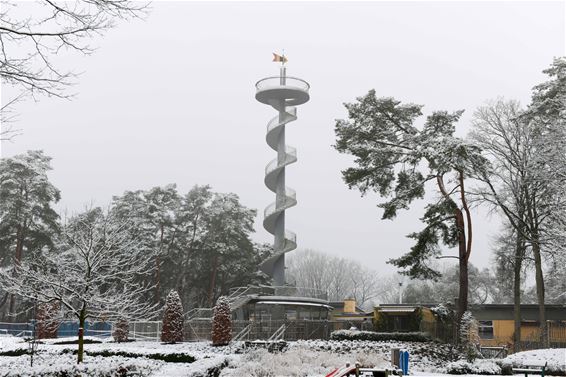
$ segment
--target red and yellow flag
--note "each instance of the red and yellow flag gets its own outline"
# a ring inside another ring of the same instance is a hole
[[[283,64],[287,62],[289,60],[283,55],[279,55],[275,53],[273,53],[273,62],[282,62]]]

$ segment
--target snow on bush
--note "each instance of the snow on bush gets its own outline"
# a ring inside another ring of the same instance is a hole
[[[161,339],[163,342],[170,343],[183,342],[183,331],[184,327],[183,308],[179,295],[175,290],[171,290],[166,299],[166,303],[164,307],[162,332]]]
[[[114,330],[112,333],[115,342],[126,342],[128,341],[129,329],[129,325],[128,321],[124,318],[119,318],[114,325]]]
[[[232,338],[232,326],[230,305],[226,297],[223,296],[218,299],[217,304],[214,308],[211,339],[214,346],[221,346],[228,345]]]
[[[324,376],[337,367],[343,366],[347,363],[359,362],[364,367],[382,366],[384,367],[389,366],[389,362],[384,358],[382,354],[374,352],[372,353],[358,351],[346,354],[338,354],[330,352],[314,352],[308,348],[300,347],[295,348],[282,353],[270,353],[264,349],[259,349],[250,351],[241,357],[238,361],[237,365],[230,365],[222,371],[220,377],[239,377],[241,376],[252,377],[285,376],[307,376],[320,375]]]
[[[367,331],[347,330],[339,330],[331,332],[331,340],[353,340],[376,341],[387,341],[391,340],[400,341],[409,341],[424,342],[431,341],[431,338],[429,334],[422,332],[392,332],[388,333]]]
[[[410,354],[410,369],[420,371],[431,372],[443,370],[446,365],[450,362],[458,360],[463,358],[462,353],[453,345],[431,342],[384,341],[380,342],[373,341],[347,340],[342,341],[324,340],[308,340],[289,343],[289,350],[295,349],[296,347],[309,349],[312,352],[328,352],[335,355],[339,354],[346,355],[356,352],[367,353],[377,353],[382,355],[383,359],[389,361],[391,356],[391,348],[402,348],[408,350]]]
[[[162,362],[145,359],[137,359],[131,360],[118,357],[91,357],[81,364],[76,364],[76,360],[74,356],[69,354],[57,355],[50,354],[48,355],[37,355],[34,361],[34,366],[30,368],[30,361],[29,357],[5,357],[0,364],[0,374],[4,377],[63,377],[70,376],[93,377],[106,377],[137,376],[141,377],[150,376],[152,372],[157,370],[165,364]]]
[[[460,375],[467,374],[490,375],[502,375],[502,368],[496,360],[490,359],[485,360],[479,359],[472,362],[470,362],[463,360],[456,361],[448,364],[445,370],[446,373]]]
[[[559,375],[566,376],[566,348],[558,348],[556,349],[543,349],[519,352],[508,356],[504,361],[510,363],[515,368],[519,368],[531,366],[538,366],[542,367],[547,362],[546,374],[553,375]]]

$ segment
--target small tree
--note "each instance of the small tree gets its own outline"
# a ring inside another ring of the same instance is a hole
[[[38,339],[51,339],[57,337],[57,331],[59,327],[60,323],[58,316],[60,309],[60,304],[56,301],[52,301],[50,302],[46,302],[38,305],[36,317],[36,330]]]
[[[114,330],[112,334],[112,335],[115,341],[116,342],[120,343],[121,342],[126,342],[128,341],[129,329],[129,324],[127,319],[125,318],[119,318],[114,325]]]
[[[184,324],[182,303],[176,290],[171,290],[166,299],[166,303],[164,307],[162,333],[161,340],[166,343],[174,343],[183,341],[183,334]]]
[[[468,361],[473,362],[481,354],[479,354],[477,346],[479,342],[478,323],[473,316],[471,312],[467,311],[463,315],[460,321],[459,332],[460,344],[465,354]]]
[[[211,334],[213,346],[221,346],[228,345],[232,338],[232,325],[230,305],[226,297],[223,296],[218,299],[216,306],[214,307],[212,329],[212,334]]]
[[[37,253],[36,258],[29,258],[21,263],[15,263],[15,268],[0,269],[0,285],[6,292],[39,302],[59,302],[63,309],[61,314],[79,321],[77,362],[82,363],[84,354],[84,328],[87,320],[96,321],[115,320],[126,315],[130,318],[147,318],[155,308],[140,299],[151,288],[138,283],[139,279],[148,273],[149,256],[143,253],[136,240],[132,240],[128,228],[130,224],[124,221],[119,221],[110,214],[106,214],[99,208],[94,208],[71,218],[63,228],[62,238],[53,251],[47,250]]]

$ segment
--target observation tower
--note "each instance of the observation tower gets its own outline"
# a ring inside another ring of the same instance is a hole
[[[285,286],[285,253],[296,249],[296,235],[285,228],[285,211],[297,203],[295,191],[285,185],[285,171],[287,166],[297,161],[296,149],[285,144],[285,128],[287,124],[297,119],[296,106],[306,103],[309,99],[309,84],[304,80],[286,75],[285,58],[274,54],[283,64],[280,69],[280,75],[261,79],[256,84],[256,100],[273,108],[279,113],[267,123],[266,143],[277,153],[277,157],[266,166],[264,182],[268,189],[275,193],[275,201],[264,209],[263,227],[274,236],[274,254],[260,265],[261,270],[272,277],[276,286]]]

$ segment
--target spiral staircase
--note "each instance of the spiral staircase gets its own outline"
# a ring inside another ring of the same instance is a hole
[[[297,248],[295,233],[285,229],[285,211],[297,204],[295,191],[289,187],[285,186],[285,170],[287,165],[297,162],[296,149],[285,144],[285,126],[289,123],[296,120],[296,106],[306,103],[309,99],[309,84],[304,80],[294,77],[287,77],[285,67],[281,67],[280,76],[264,78],[256,83],[256,98],[259,102],[269,105],[279,114],[269,121],[267,127],[266,142],[277,153],[277,157],[266,166],[264,182],[268,189],[276,194],[276,200],[264,210],[263,226],[270,233],[274,235],[274,254],[260,265],[260,269],[274,279],[274,284],[280,286],[285,285],[285,269],[284,254]]]

